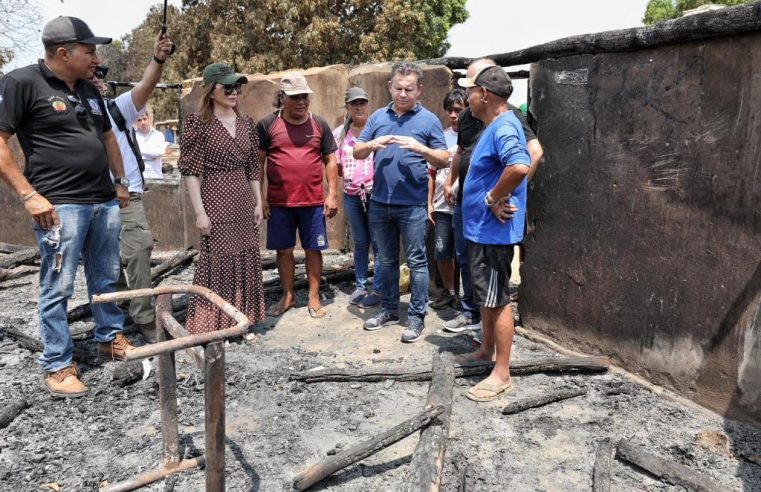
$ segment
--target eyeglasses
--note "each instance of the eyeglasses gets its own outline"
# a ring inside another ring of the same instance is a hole
[[[227,96],[231,95],[235,92],[236,94],[240,94],[242,91],[242,87],[240,83],[235,83],[237,84],[230,84],[222,85],[223,90],[225,95]]]
[[[77,118],[84,119],[88,117],[88,113],[81,100],[77,94],[67,94],[67,98],[74,108],[75,112]]]

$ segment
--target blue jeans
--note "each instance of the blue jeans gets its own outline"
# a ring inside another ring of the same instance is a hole
[[[456,260],[459,266],[463,290],[463,296],[461,300],[461,306],[463,314],[468,317],[475,323],[479,322],[481,318],[480,307],[474,302],[468,253],[468,247],[467,242],[464,236],[462,206],[458,203],[454,209],[452,224],[454,233],[455,253]]]
[[[115,293],[120,271],[119,238],[121,227],[118,202],[114,200],[98,204],[84,205],[70,204],[56,205],[55,209],[61,220],[60,230],[53,229],[46,231],[36,225],[34,227],[41,256],[39,312],[41,337],[44,347],[43,353],[38,360],[45,372],[54,372],[72,364],[73,345],[67,320],[67,305],[73,290],[80,254],[82,255],[89,299],[96,294]],[[92,304],[92,312],[95,323],[94,339],[98,342],[111,341],[123,329],[124,315],[115,303]]]
[[[399,239],[401,238],[410,271],[411,299],[408,311],[408,317],[424,318],[427,310],[429,277],[425,241],[427,214],[427,206],[386,205],[373,201],[369,211],[370,227],[378,245],[378,252],[383,273],[382,278],[383,309],[388,313],[397,314],[399,309]]]
[[[354,244],[353,257],[355,266],[356,288],[367,290],[367,281],[369,254],[369,248],[372,243],[375,262],[373,283],[372,287],[373,291],[378,292],[382,290],[378,249],[377,244],[371,233],[368,218],[370,205],[369,196],[368,201],[364,206],[359,196],[344,194],[344,206],[346,215],[350,228]]]

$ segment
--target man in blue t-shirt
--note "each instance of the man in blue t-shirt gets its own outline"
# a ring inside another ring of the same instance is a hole
[[[496,364],[490,375],[468,391],[467,398],[477,401],[489,401],[512,388],[509,370],[509,361],[514,330],[512,311],[509,300],[509,283],[513,246],[523,241],[525,221],[527,179],[531,162],[521,124],[508,108],[507,101],[512,92],[512,83],[505,71],[499,66],[482,66],[479,70],[469,69],[468,76],[457,82],[467,89],[471,112],[486,126],[472,153],[469,170],[464,183],[463,198],[463,212],[464,234],[467,240],[474,299],[480,305],[484,338],[480,350],[460,358],[457,362],[490,361],[496,348]]]
[[[422,334],[428,298],[428,271],[425,244],[428,184],[427,162],[438,168],[448,165],[448,153],[441,123],[435,115],[421,106],[418,100],[422,92],[422,68],[417,64],[403,61],[393,64],[388,85],[392,101],[388,106],[379,109],[371,115],[353,150],[354,159],[364,159],[374,151],[374,184],[368,215],[373,236],[377,238],[380,261],[384,274],[382,278],[383,301],[381,311],[364,323],[365,330],[376,330],[387,324],[399,322],[399,237],[402,242],[411,276],[411,299],[408,310],[407,328],[400,339],[404,342],[416,342]]]

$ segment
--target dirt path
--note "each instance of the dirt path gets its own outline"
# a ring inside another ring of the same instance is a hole
[[[303,291],[296,309],[257,328],[259,339],[254,345],[232,344],[227,351],[227,486],[230,491],[290,491],[293,476],[308,465],[322,459],[332,449],[345,448],[398,424],[423,409],[428,383],[297,383],[288,381],[289,372],[318,368],[428,368],[434,351],[442,350],[461,353],[472,349],[470,336],[446,334],[439,326],[455,312],[429,312],[424,340],[412,345],[399,343],[403,327],[394,325],[372,333],[361,330],[362,319],[369,315],[347,304],[349,284],[323,289],[329,315],[321,320],[309,319]],[[555,376],[541,374],[516,378],[516,391],[491,403],[474,403],[465,398],[465,392],[478,378],[456,380],[451,436],[445,459],[443,491],[459,490],[461,470],[467,467],[467,491],[537,490],[590,491],[596,445],[604,438],[632,438],[657,455],[688,466],[723,484],[727,490],[761,491],[761,467],[741,457],[759,455],[760,431],[676,404],[614,374]],[[158,466],[161,455],[160,421],[156,377],[119,389],[109,382],[116,363],[98,363],[93,359],[81,366],[91,394],[74,401],[53,400],[42,391],[35,356],[6,337],[0,340],[0,403],[25,397],[33,404],[5,429],[0,429],[0,482],[3,490],[38,490],[42,484],[57,483],[66,491],[94,490],[103,481],[115,482]],[[404,479],[417,439],[415,434],[316,486],[314,490],[347,491],[395,491]],[[203,452],[203,384],[200,372],[180,353],[177,368],[183,457],[195,456]],[[36,281],[27,276],[0,290],[0,326],[11,324],[36,334]],[[569,386],[587,386],[590,392],[585,396],[506,417],[499,412],[507,402]],[[678,490],[615,460],[612,469],[612,490]],[[203,471],[193,471],[146,490],[203,491]],[[523,362],[556,355],[541,345],[516,336],[513,360]],[[167,279],[165,283],[190,282],[191,268]],[[72,306],[84,299],[81,284]]]

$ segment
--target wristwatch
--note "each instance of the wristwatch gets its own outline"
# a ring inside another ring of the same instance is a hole
[[[114,184],[121,185],[125,187],[125,188],[129,188],[130,183],[128,179],[129,178],[123,177],[121,178],[115,178],[114,180]]]

